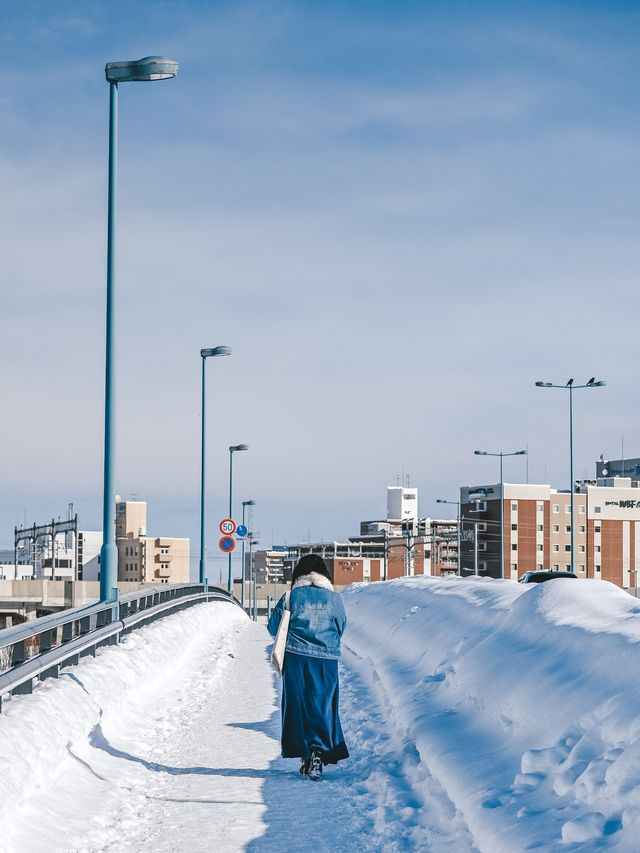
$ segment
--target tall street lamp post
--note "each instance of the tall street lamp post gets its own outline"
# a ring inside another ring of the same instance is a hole
[[[233,519],[232,504],[233,472],[233,454],[236,452],[246,451],[250,448],[245,444],[237,444],[239,445],[229,446],[229,506],[228,517]],[[233,594],[232,561],[231,551],[228,555],[228,590],[229,594]]]
[[[436,503],[455,505],[457,508],[457,546],[458,550],[457,555],[458,569],[457,574],[461,577],[461,524],[460,505],[460,501],[451,501],[443,499],[436,499]]]
[[[504,503],[503,462],[503,458],[513,456],[527,455],[527,450],[521,450],[509,453],[501,452],[489,452],[476,450],[475,455],[500,457],[500,512],[501,516],[500,521],[500,566],[501,578],[505,579],[504,562]]]
[[[206,432],[205,428],[206,416],[206,395],[205,368],[207,358],[213,357],[228,356],[233,351],[227,346],[216,346],[218,347],[201,349],[200,353],[201,357],[201,478],[200,501],[200,551],[199,574],[199,583],[204,585],[208,582],[206,570],[205,531],[206,489]]]
[[[107,247],[106,347],[105,370],[105,415],[103,505],[103,541],[100,554],[100,598],[102,602],[117,602],[118,597],[117,576],[117,550],[115,542],[115,494],[114,490],[115,426],[114,306],[116,243],[118,142],[118,84],[122,82],[142,82],[174,78],[178,71],[178,62],[161,57],[147,57],[136,61],[112,62],[106,64],[105,75],[110,87]]]
[[[574,572],[575,565],[574,564],[575,557],[574,552],[574,497],[575,491],[573,457],[573,391],[577,389],[603,387],[606,383],[593,377],[582,385],[575,385],[573,378],[568,380],[565,385],[554,384],[550,382],[540,381],[535,382],[536,387],[549,388],[557,388],[569,391],[569,440],[570,462],[570,523],[571,529],[570,533],[571,539],[571,572]]]
[[[253,621],[257,621],[257,583],[254,560],[253,547],[258,544],[258,540],[253,538],[251,531],[250,533],[249,546],[250,568],[250,587],[249,591],[250,599],[250,610],[252,614]]]
[[[245,537],[243,537],[241,541],[241,554],[242,566],[241,573],[242,577],[241,600],[241,604],[244,609],[245,605]],[[245,509],[247,506],[251,507],[255,505],[255,500],[242,501],[242,525],[245,526]]]

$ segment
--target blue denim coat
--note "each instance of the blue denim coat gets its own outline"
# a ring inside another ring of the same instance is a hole
[[[336,659],[340,657],[340,639],[346,626],[346,616],[341,598],[335,591],[310,585],[293,588],[290,594],[290,619],[286,647],[287,652],[319,658]],[[284,594],[272,613],[267,626],[269,633],[275,638],[280,623],[285,602]]]

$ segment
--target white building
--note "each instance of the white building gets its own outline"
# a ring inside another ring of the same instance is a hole
[[[387,488],[387,521],[418,521],[418,489],[399,486],[391,486]]]

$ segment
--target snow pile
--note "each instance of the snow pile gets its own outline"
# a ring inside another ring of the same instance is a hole
[[[0,824],[5,839],[0,838],[0,850],[17,849],[8,843],[25,807],[32,800],[36,809],[39,796],[53,788],[65,762],[73,761],[78,748],[101,736],[102,728],[141,712],[168,682],[180,684],[195,652],[203,643],[215,648],[216,641],[248,619],[239,608],[225,603],[197,605],[131,634],[118,646],[106,647],[98,651],[96,658],[84,658],[79,665],[64,669],[58,680],[49,679],[38,686],[33,695],[12,697],[0,716]],[[81,784],[86,788],[91,779],[81,776]],[[35,832],[38,826],[37,817],[33,823]],[[76,800],[78,811],[83,810]]]
[[[640,829],[640,684],[637,676],[640,659],[640,603],[607,582],[563,580],[528,586],[482,579],[411,578],[390,582],[353,586],[343,593],[348,620],[345,642],[345,664],[358,670],[385,709],[390,733],[401,733],[406,754],[415,766],[415,752],[467,823],[477,848],[484,851],[583,849],[639,850]]]

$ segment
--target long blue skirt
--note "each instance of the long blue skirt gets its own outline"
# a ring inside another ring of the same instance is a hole
[[[324,764],[334,764],[349,757],[340,722],[338,705],[339,701],[338,661],[296,654],[286,651],[282,683],[282,756],[286,758],[310,758],[312,751],[320,751]]]

